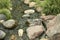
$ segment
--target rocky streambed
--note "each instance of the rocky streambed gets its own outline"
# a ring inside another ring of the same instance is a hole
[[[34,8],[35,3],[34,2],[31,2],[30,4],[29,1],[26,1],[24,2],[24,0],[11,0],[13,6],[12,6],[12,10],[11,10],[12,16],[13,18],[12,19],[6,20],[6,16],[2,14],[0,14],[0,40],[60,40],[59,38],[60,38],[59,34],[60,35],[60,14],[58,14],[56,17],[55,15],[47,15],[46,17],[44,14],[43,15],[40,14],[40,12],[42,9],[39,7],[37,8],[37,10]],[[29,5],[27,5],[29,3]],[[31,4],[33,4],[32,6]],[[56,37],[57,39],[55,39]],[[29,5],[30,5],[30,6]],[[39,10],[38,9],[39,9]],[[40,9],[41,9],[41,10]],[[2,15],[2,16],[1,16]]]

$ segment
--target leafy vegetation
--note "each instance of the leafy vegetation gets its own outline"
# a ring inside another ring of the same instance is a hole
[[[0,14],[3,14],[7,16],[7,20],[8,19],[12,18],[11,11],[10,13],[10,9],[12,6],[11,1],[9,0],[0,0]]]
[[[0,9],[5,8],[9,9],[10,8],[12,7],[11,1],[9,0],[0,0]]]
[[[12,18],[11,13],[8,9],[0,9],[0,14],[2,14],[6,15],[7,19],[8,19]]]
[[[48,15],[50,14],[55,15],[59,13],[60,13],[60,0],[46,0],[42,1],[38,0],[34,0],[37,4],[37,5],[42,7],[43,8],[43,12]]]

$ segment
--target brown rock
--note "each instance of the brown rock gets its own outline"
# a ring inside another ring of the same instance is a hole
[[[36,25],[34,26],[28,27],[27,30],[27,34],[29,38],[29,39],[33,39],[42,34],[44,30],[43,26],[41,25]]]
[[[55,17],[55,15],[48,15],[46,16],[45,15],[41,16],[42,19],[47,28],[47,29],[53,25],[54,23],[54,22],[50,20],[53,20]]]
[[[47,30],[46,34],[50,37],[52,37],[54,34],[59,33],[60,33],[60,14],[58,15],[54,18],[54,19],[49,22],[49,24],[47,24],[47,27],[49,27]]]

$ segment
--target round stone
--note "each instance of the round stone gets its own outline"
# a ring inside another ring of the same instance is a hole
[[[3,21],[3,25],[7,28],[13,28],[16,23],[16,21],[12,19],[8,20],[4,22]]]
[[[4,14],[0,14],[0,20],[6,20],[7,18]]]
[[[32,14],[36,11],[32,9],[27,9],[29,10],[25,10],[24,13],[27,14]]]
[[[0,30],[0,39],[3,39],[6,35],[6,33],[4,31]]]
[[[30,15],[29,14],[25,14],[21,17],[30,17]]]

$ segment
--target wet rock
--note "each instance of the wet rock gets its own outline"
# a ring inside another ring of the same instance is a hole
[[[24,0],[25,5],[26,4],[29,4],[30,2],[30,0]]]
[[[32,14],[36,11],[32,9],[27,9],[29,10],[25,10],[24,13],[27,14]]]
[[[41,25],[37,25],[29,27],[28,27],[26,31],[27,31],[27,36],[28,34],[29,39],[33,39],[42,34],[44,30],[43,26]]]
[[[23,36],[23,31],[24,33],[23,29],[19,29],[18,31],[18,35],[21,36]]]
[[[0,14],[0,20],[6,20],[7,18],[4,14]]]
[[[46,34],[50,37],[52,37],[54,34],[59,33],[60,33],[60,14],[58,14],[54,19],[49,22],[48,26],[49,28],[47,30]]]
[[[4,22],[3,21],[3,25],[7,28],[11,28],[15,27],[16,23],[16,21],[12,19],[11,19],[9,20],[8,20]]]
[[[6,35],[6,33],[4,31],[0,30],[0,39],[3,39]]]
[[[35,7],[36,5],[36,3],[34,2],[30,2],[29,5],[29,7]]]

